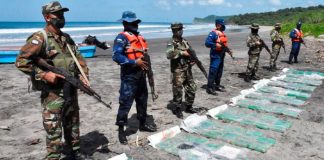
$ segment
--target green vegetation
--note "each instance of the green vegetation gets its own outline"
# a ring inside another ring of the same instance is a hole
[[[248,25],[254,23],[258,23],[261,25],[266,25],[271,26],[278,22],[282,23],[282,29],[283,33],[287,33],[291,31],[295,27],[298,20],[301,20],[303,23],[302,29],[305,35],[313,35],[316,37],[324,33],[324,8],[323,4],[322,5],[304,8],[301,7],[281,9],[277,11],[273,12],[255,13],[251,13],[229,16],[222,17],[230,24],[244,25]],[[214,21],[217,16],[212,15],[201,19],[197,18],[194,19],[194,23],[201,22],[208,23],[214,23]]]

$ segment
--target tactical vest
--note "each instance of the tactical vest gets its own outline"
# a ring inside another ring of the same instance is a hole
[[[216,41],[216,43],[222,43],[227,47],[228,38],[227,37],[224,33],[225,32],[222,32],[218,30],[214,29],[213,32],[215,32],[218,37]],[[216,51],[221,51],[224,49],[221,47],[217,47],[216,45]]]
[[[38,32],[44,36],[43,48],[44,48],[43,52],[39,55],[40,57],[49,61],[50,61],[51,65],[56,66],[54,67],[62,68],[69,72],[73,75],[77,72],[76,65],[66,45],[64,46],[55,41],[54,37],[50,35],[50,36],[47,34],[45,30],[42,30]],[[36,80],[34,75],[31,76],[32,88],[34,90],[42,90],[44,86],[44,82],[40,80]],[[76,52],[75,47],[71,47],[74,53],[73,54],[77,53]],[[66,48],[64,49],[64,51],[62,47]],[[69,43],[67,42],[65,41],[65,43]]]
[[[292,41],[295,42],[300,42],[302,37],[303,37],[303,32],[301,30],[295,29],[293,30],[295,30],[295,34],[296,38],[292,38]]]
[[[148,49],[147,43],[145,39],[140,35],[137,36],[132,33],[128,32],[121,32],[120,34],[124,35],[126,37],[130,44],[130,46],[126,48],[125,54],[126,53],[129,60],[135,60],[143,56],[143,52],[147,51]]]

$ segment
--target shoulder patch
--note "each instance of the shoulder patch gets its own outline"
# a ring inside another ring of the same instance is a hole
[[[38,45],[40,42],[37,40],[34,39],[30,42],[33,44]]]

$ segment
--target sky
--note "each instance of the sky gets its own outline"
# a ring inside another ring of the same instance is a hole
[[[65,16],[67,21],[83,21],[114,22],[121,18],[122,12],[127,10],[134,11],[143,22],[175,22],[173,21],[190,23],[196,17],[202,18],[212,14],[219,16],[261,12],[274,11],[285,8],[315,6],[320,4],[324,5],[324,0],[60,0],[63,7],[67,7],[71,10],[65,14]],[[51,1],[48,0],[2,0],[2,4],[0,6],[0,21],[22,21],[26,22],[31,21],[35,21],[39,22],[44,20],[41,13],[41,6]]]

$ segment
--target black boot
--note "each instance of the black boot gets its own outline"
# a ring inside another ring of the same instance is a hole
[[[253,74],[251,79],[254,80],[260,80],[261,78],[255,74]]]
[[[191,113],[191,114],[199,112],[194,108],[193,109],[192,105],[187,105],[185,112],[187,113]]]
[[[207,93],[213,95],[217,96],[218,95],[215,90],[211,88],[207,88],[206,91]]]
[[[144,122],[140,122],[139,130],[142,131],[150,132],[154,132],[158,129],[155,128],[157,127],[152,124],[148,124]]]
[[[244,81],[247,82],[251,82],[251,76],[247,75],[244,77]]]
[[[128,144],[127,137],[126,139],[126,134],[124,130],[124,126],[122,125],[120,125],[118,131],[118,135],[120,143],[124,145]]]
[[[183,117],[183,115],[180,107],[179,106],[175,106],[177,107],[173,110],[173,114],[177,116],[177,118],[178,118],[182,119]]]
[[[77,151],[73,151],[73,159],[70,160],[85,160],[86,158],[86,156],[82,154],[81,154],[80,150],[75,150]]]
[[[214,88],[215,91],[224,92],[225,92],[225,87],[221,85],[216,85]]]

